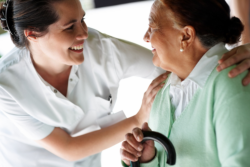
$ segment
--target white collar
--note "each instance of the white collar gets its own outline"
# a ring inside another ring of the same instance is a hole
[[[44,80],[43,79],[36,71],[32,62],[30,51],[27,49],[25,49],[22,51],[26,53],[23,55],[27,55],[27,59],[30,66],[31,65],[33,69],[34,69],[36,73],[44,84],[47,86],[50,85]],[[71,70],[70,75],[76,75],[77,72],[79,67],[78,65],[72,65],[72,66]]]
[[[228,51],[226,48],[224,43],[219,43],[208,50],[202,57],[196,65],[192,71],[189,75],[185,80],[181,82],[180,78],[175,74],[173,73],[172,72],[168,80],[163,89],[165,89],[168,85],[175,86],[181,88],[185,85],[189,83],[191,81],[195,83],[201,88],[203,88],[209,76],[215,67],[217,66],[218,62],[222,55]]]
[[[32,70],[35,75],[37,75],[40,80],[45,87],[53,92],[55,89],[55,88],[43,79],[36,70],[33,64],[31,57],[30,51],[28,49],[24,49],[23,51],[24,55],[27,55],[27,60],[28,64]],[[70,77],[75,79],[75,84],[77,83],[79,79],[77,75],[77,73],[79,66],[77,65],[73,65],[70,72]],[[66,98],[60,93],[56,95],[60,97],[62,98]],[[72,87],[70,90],[69,88],[67,94],[72,91]]]

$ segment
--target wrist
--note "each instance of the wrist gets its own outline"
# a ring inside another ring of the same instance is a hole
[[[134,116],[134,117],[136,121],[136,125],[137,127],[141,127],[142,126],[145,121],[146,123],[146,118],[142,115],[140,111]]]

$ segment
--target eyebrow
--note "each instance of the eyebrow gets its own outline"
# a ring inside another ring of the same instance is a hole
[[[70,24],[77,22],[77,20],[75,19],[73,20],[72,20],[67,23],[63,25],[64,27]],[[83,15],[83,18],[86,14],[85,12]]]
[[[151,17],[147,20],[149,20],[149,23],[153,23],[154,21]]]
[[[148,17],[150,18],[147,20],[149,20],[149,24],[152,25],[152,24],[156,24],[154,19],[152,17]]]

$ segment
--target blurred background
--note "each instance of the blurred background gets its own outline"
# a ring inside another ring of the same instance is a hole
[[[151,50],[151,45],[144,42],[143,37],[148,27],[148,17],[153,0],[80,0],[83,8],[86,12],[85,20],[88,27],[91,27],[109,35],[136,43],[145,47]],[[123,110],[128,118],[129,117],[137,113],[140,107],[143,95],[151,81],[139,78],[133,77],[128,79],[120,81],[120,86],[118,94],[118,100],[114,109],[116,111]],[[121,167],[120,154],[120,143],[108,149],[103,151],[102,158],[102,163],[103,167]],[[0,28],[0,56],[3,56],[9,52],[14,46],[11,41],[8,33],[7,33]]]

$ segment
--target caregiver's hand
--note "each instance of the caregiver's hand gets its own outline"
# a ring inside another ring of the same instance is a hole
[[[142,102],[141,107],[139,111],[135,116],[139,124],[137,125],[141,126],[145,121],[146,123],[148,119],[150,114],[151,108],[152,105],[156,95],[158,92],[164,85],[162,82],[166,79],[169,73],[170,72],[165,72],[167,73],[162,74],[152,81],[147,90],[144,94],[144,96]]]
[[[155,156],[156,152],[155,153],[154,141],[150,140],[147,141],[142,144],[140,143],[143,139],[143,135],[142,131],[143,130],[146,131],[151,131],[151,129],[149,128],[147,123],[144,123],[142,127],[142,130],[140,128],[137,128],[133,129],[132,133],[128,133],[125,137],[127,139],[123,142],[120,150],[121,158],[127,165],[130,165],[130,161],[132,161],[134,162],[138,160],[138,157],[141,163],[143,163],[151,161]]]
[[[217,67],[217,71],[220,71],[224,69],[237,63],[239,63],[235,68],[230,71],[228,75],[232,78],[247,70],[249,71],[250,69],[250,43],[247,44],[243,45],[242,45],[233,49],[230,51],[224,54],[221,60],[219,60],[219,64],[221,64]],[[250,72],[248,72],[247,76],[244,78],[242,82],[244,86],[248,85],[250,82]]]

